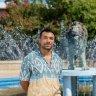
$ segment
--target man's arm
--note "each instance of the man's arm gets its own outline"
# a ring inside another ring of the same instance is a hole
[[[21,81],[20,83],[24,91],[27,93],[29,85],[29,81]]]

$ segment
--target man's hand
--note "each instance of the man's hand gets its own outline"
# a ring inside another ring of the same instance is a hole
[[[21,81],[20,83],[25,92],[27,93],[29,85],[29,81]]]

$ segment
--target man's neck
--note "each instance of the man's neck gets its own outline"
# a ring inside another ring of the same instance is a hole
[[[46,62],[50,65],[51,64],[52,56],[52,50],[45,50],[41,48],[40,49],[41,53],[43,56]]]
[[[47,56],[51,56],[52,54],[52,50],[48,50],[40,48],[41,53],[44,57]]]

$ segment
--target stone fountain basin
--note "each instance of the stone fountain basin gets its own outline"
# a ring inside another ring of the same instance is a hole
[[[74,70],[63,70],[62,72],[62,76],[89,76],[96,75],[96,68],[91,68],[84,70],[81,68],[77,68]]]
[[[5,61],[0,61],[0,78],[6,77],[19,76],[20,72],[21,62],[23,61],[17,60],[13,60],[7,61],[9,60]]]

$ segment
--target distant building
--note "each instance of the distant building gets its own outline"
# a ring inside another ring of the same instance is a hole
[[[0,2],[0,21],[3,17],[4,19],[8,14],[6,10],[7,10],[7,6],[10,5],[17,6],[19,4],[18,1],[19,0],[5,0],[4,2]],[[28,5],[29,3],[40,4],[46,4],[48,0],[22,0],[22,2],[20,3],[24,4],[24,6]]]
[[[6,3],[2,2],[0,2],[0,19],[1,19],[7,16],[8,15],[6,11],[7,6]]]
[[[5,2],[0,2],[0,11],[2,9],[6,9],[6,7],[7,7]]]
[[[5,2],[0,2],[0,20],[3,18],[7,18],[5,17],[9,15],[8,14],[6,10],[7,10],[7,6],[10,5],[18,6],[17,5],[17,0],[5,0]]]

